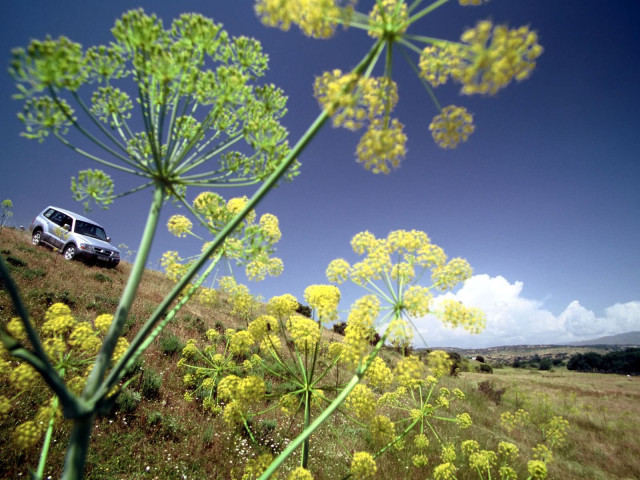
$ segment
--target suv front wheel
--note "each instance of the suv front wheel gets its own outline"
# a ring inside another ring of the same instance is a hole
[[[76,254],[76,246],[72,244],[70,244],[65,248],[63,253],[66,260],[72,260],[75,258]]]
[[[41,230],[37,230],[33,232],[32,239],[32,245],[37,246],[41,244],[42,236],[42,232]]]

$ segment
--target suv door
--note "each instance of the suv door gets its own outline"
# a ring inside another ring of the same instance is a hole
[[[48,218],[47,226],[49,230],[48,232],[49,236],[49,242],[60,250],[65,244],[73,225],[73,218],[56,210],[54,210]]]

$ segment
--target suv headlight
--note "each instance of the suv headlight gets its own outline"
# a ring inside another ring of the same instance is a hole
[[[80,243],[79,247],[80,249],[81,250],[93,253],[94,251],[94,249],[92,245],[84,243]]]

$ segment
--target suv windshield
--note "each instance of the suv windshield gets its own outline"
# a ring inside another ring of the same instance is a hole
[[[107,237],[105,232],[103,228],[93,224],[78,220],[77,219],[75,227],[75,232],[79,234],[99,239],[105,241]]]

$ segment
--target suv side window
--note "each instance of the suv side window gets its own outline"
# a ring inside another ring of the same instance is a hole
[[[44,213],[44,217],[51,219],[52,214],[56,211],[54,209],[50,208]]]
[[[73,222],[71,217],[67,215],[60,212],[54,210],[54,212],[50,219],[52,222],[60,226],[60,227],[64,227],[65,224],[68,224],[70,228],[71,227]]]

